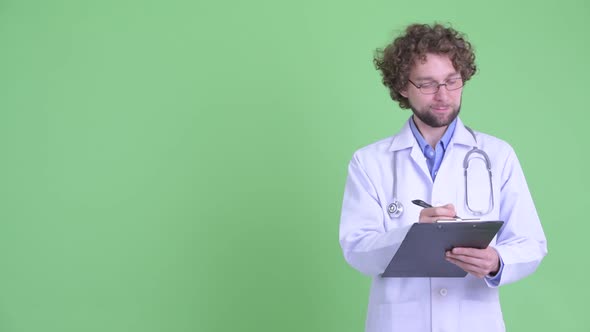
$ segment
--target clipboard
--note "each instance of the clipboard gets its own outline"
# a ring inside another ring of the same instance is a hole
[[[503,225],[503,221],[484,221],[482,222],[456,222],[434,223],[416,223],[412,225],[394,256],[381,276],[397,278],[414,277],[465,277],[468,273],[455,265],[445,260],[445,252],[456,247],[464,247],[485,249]]]

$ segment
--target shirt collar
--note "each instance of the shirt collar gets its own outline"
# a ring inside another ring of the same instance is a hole
[[[398,134],[393,137],[389,150],[390,151],[396,151],[410,148],[415,144],[417,144],[417,140],[414,136],[409,124],[414,121],[411,118],[405,122]],[[454,122],[454,133],[448,130],[445,134],[449,133],[450,141],[445,143],[447,148],[451,144],[458,144],[468,146],[476,146],[476,142],[474,138],[471,134],[465,127],[459,117],[457,117]]]

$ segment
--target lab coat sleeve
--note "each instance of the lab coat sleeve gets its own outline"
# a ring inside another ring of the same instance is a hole
[[[507,284],[522,279],[535,271],[543,258],[547,253],[546,239],[537,213],[522,170],[517,158],[512,149],[511,149],[502,172],[502,183],[500,197],[500,217],[505,223],[498,234],[495,247],[504,265],[498,275],[494,278],[494,282],[486,281],[491,288]]]
[[[374,184],[365,171],[356,153],[349,165],[349,171],[345,188],[341,216],[339,238],[345,259],[352,267],[369,276],[378,276],[385,270],[389,262],[399,247],[411,225],[394,228],[386,232],[383,217],[383,208],[380,204]]]

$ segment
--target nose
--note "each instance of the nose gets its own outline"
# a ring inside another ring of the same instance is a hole
[[[434,99],[438,101],[446,101],[448,98],[448,93],[449,93],[445,86],[439,86],[439,87],[438,91],[434,94]]]

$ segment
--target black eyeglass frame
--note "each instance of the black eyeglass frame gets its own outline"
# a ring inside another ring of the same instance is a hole
[[[419,85],[408,79],[409,82],[418,89],[421,93],[426,94],[435,94],[439,92],[441,86],[445,86],[446,91],[453,91],[457,90],[461,88],[465,85],[465,83],[462,78],[456,78],[457,81],[458,79],[461,83],[462,84],[458,87],[453,88],[449,88],[447,80],[443,83],[438,83],[436,86],[436,90],[433,92],[424,92],[422,89],[423,85]],[[428,86],[431,87],[435,87],[433,86]],[[450,80],[454,80],[456,79],[452,79]]]

